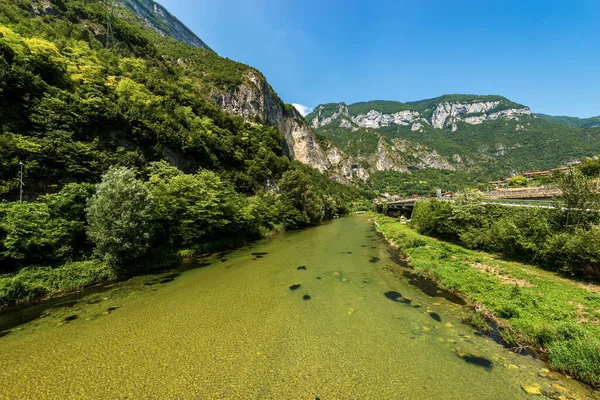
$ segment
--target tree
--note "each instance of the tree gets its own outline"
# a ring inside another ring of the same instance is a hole
[[[0,272],[6,272],[16,266],[22,267],[32,264],[53,265],[68,261],[73,255],[73,232],[77,227],[77,222],[58,217],[53,218],[48,204],[42,203],[10,203],[0,206],[0,260],[2,265]]]
[[[95,246],[95,252],[97,256],[112,265],[123,268],[126,264],[145,254],[149,247],[153,231],[154,209],[154,201],[146,185],[135,177],[134,172],[130,169],[122,167],[111,167],[103,177],[87,207],[88,236]]]
[[[522,176],[515,176],[510,178],[508,182],[508,186],[515,187],[523,187],[527,186],[528,180],[526,177]]]
[[[185,244],[194,244],[203,239],[232,231],[237,225],[240,207],[240,196],[231,187],[220,179],[218,175],[211,171],[201,170],[196,174],[184,174],[166,163],[152,163],[150,170],[150,189],[156,201],[156,207],[157,211],[171,235],[176,245]]]
[[[592,210],[598,210],[599,206],[599,197],[594,188],[594,184],[586,178],[580,170],[575,168],[571,168],[563,174],[558,177],[557,184],[561,192],[561,196],[555,200],[555,208],[559,210],[560,214],[563,218],[563,225],[565,228],[572,229],[579,227],[587,221],[586,215]]]
[[[585,176],[597,178],[600,176],[600,159],[596,158],[584,158],[582,163],[576,166],[576,168],[582,171]]]

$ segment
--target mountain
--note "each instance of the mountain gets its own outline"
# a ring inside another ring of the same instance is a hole
[[[375,101],[355,103],[348,106],[344,103],[320,105],[310,114],[306,118],[315,129],[328,125],[334,120],[338,120],[341,127],[350,128],[354,127],[371,128],[379,128],[394,125],[411,126],[411,130],[417,131],[422,129],[423,123],[438,129],[450,128],[456,132],[459,122],[475,125],[480,123],[499,119],[514,120],[521,116],[532,114],[528,108],[500,96],[448,95],[426,100],[404,103],[392,101]]]
[[[221,57],[198,42],[193,47],[183,42],[195,40],[181,24],[156,3],[144,0],[113,0],[92,2],[81,0],[33,0],[0,3],[0,152],[0,199],[15,198],[18,186],[19,161],[24,161],[27,184],[26,197],[56,191],[69,182],[96,182],[111,165],[128,166],[142,172],[151,161],[166,160],[184,172],[192,173],[201,168],[216,171],[242,192],[251,193],[261,185],[268,187],[289,167],[279,157],[283,155],[347,182],[361,173],[352,167],[351,159],[330,143],[319,141],[310,127],[293,106],[284,104],[260,72],[249,66]]]
[[[330,141],[355,160],[354,167],[361,167],[370,175],[369,182],[377,188],[383,190],[403,188],[405,194],[409,191],[428,193],[438,185],[446,189],[458,189],[463,186],[505,177],[513,173],[552,168],[586,156],[591,156],[600,152],[600,128],[583,129],[566,126],[536,117],[527,107],[500,96],[486,96],[453,94],[425,100],[404,103],[393,101],[371,101],[352,104],[334,103],[319,105],[306,119],[324,141]],[[393,188],[387,185],[393,181]]]
[[[120,0],[122,4],[128,7],[144,19],[149,26],[157,32],[164,36],[169,36],[191,46],[200,48],[210,50],[207,44],[202,40],[186,26],[170,13],[163,6],[152,0]]]
[[[538,118],[547,120],[571,127],[583,128],[587,128],[600,127],[600,116],[593,117],[587,118],[583,118],[564,116],[553,116],[545,114],[537,113],[535,114]]]

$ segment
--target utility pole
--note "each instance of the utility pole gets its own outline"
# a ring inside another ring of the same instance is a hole
[[[19,203],[22,203],[23,193],[23,184],[24,186],[23,179],[23,175],[24,163],[22,162],[20,162],[20,196]]]

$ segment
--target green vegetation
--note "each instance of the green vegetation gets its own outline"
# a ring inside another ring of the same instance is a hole
[[[600,178],[600,159],[596,155],[596,159],[588,157],[584,158],[580,164],[576,165],[576,168],[580,170],[585,176],[593,178]]]
[[[429,118],[431,117],[433,110],[439,103],[450,102],[460,102],[464,103],[478,101],[485,102],[498,101],[500,104],[488,111],[491,112],[496,112],[513,108],[522,108],[526,106],[511,101],[504,97],[496,95],[483,95],[461,94],[449,94],[429,99],[405,103],[408,105],[421,112],[424,117]],[[477,114],[469,114],[473,116]]]
[[[473,191],[460,194],[454,202],[431,200],[417,203],[413,213],[411,224],[418,232],[459,243],[469,248],[498,252],[517,259],[536,264],[546,269],[569,275],[593,279],[600,279],[600,243],[598,243],[600,218],[597,212],[589,211],[598,208],[598,194],[594,192],[590,184],[578,170],[574,169],[561,177],[558,183],[563,193],[563,197],[557,201],[554,208],[510,207],[492,204],[482,205],[483,195]]]
[[[523,176],[514,176],[509,179],[508,184],[509,187],[523,187],[527,186],[529,182],[527,178]]]
[[[477,183],[476,179],[467,172],[441,170],[430,168],[412,171],[410,174],[393,171],[379,171],[371,174],[367,185],[372,189],[378,192],[386,192],[400,195],[404,197],[409,197],[414,194],[427,197],[431,196],[435,196],[437,188],[441,188],[445,191],[457,192],[465,187],[475,186]]]
[[[571,127],[584,128],[596,127],[600,126],[600,116],[593,117],[587,118],[581,118],[565,116],[553,116],[545,114],[538,113],[534,115],[538,117],[538,118],[554,122]]]
[[[470,102],[479,101],[483,102],[494,101],[501,103],[489,111],[494,112],[514,108],[522,108],[526,106],[511,101],[502,96],[492,95],[488,95],[450,94],[424,100],[403,103],[398,101],[378,100],[359,102],[347,105],[348,111],[351,116],[355,116],[368,113],[369,111],[374,110],[386,114],[392,114],[398,112],[407,110],[420,112],[425,118],[430,118],[434,108],[440,103],[449,102]],[[320,105],[311,113],[304,117],[309,121],[316,117],[319,110],[322,118],[329,117],[339,110],[340,105],[347,106],[343,102],[341,103],[329,103]]]
[[[445,289],[461,293],[482,309],[484,314],[500,324],[500,333],[509,346],[519,349],[530,346],[547,354],[551,367],[561,370],[595,386],[600,385],[600,304],[600,298],[597,287],[588,287],[525,264],[503,260],[494,255],[465,248],[422,235],[393,218],[376,215],[379,230],[408,256],[410,265],[420,274],[433,278]],[[455,224],[476,218],[473,207],[463,203],[454,213],[454,220],[446,222],[440,215],[431,215],[438,227],[445,222],[445,229],[454,229]],[[432,201],[418,212],[424,213],[425,208],[452,209],[450,204]],[[471,323],[486,328],[479,315],[472,318]],[[539,226],[532,229],[539,231]]]
[[[596,154],[600,149],[600,129],[591,129],[585,130],[563,126],[552,122],[537,120],[532,117],[524,117],[519,121],[496,120],[477,125],[460,123],[457,131],[451,133],[426,126],[423,133],[410,131],[410,127],[396,126],[385,127],[378,130],[382,135],[392,138],[400,138],[423,145],[450,159],[457,153],[464,162],[456,165],[460,169],[468,171],[482,178],[491,180],[512,175],[513,171],[541,171],[560,166],[569,161]],[[525,126],[525,130],[517,130],[517,125]]]
[[[426,169],[411,172],[415,177],[402,172],[373,172],[369,183],[372,188],[404,195],[413,193],[432,194],[431,190],[420,186],[419,181],[450,191],[472,187],[519,172],[548,170],[585,156],[592,156],[600,151],[600,128],[584,129],[573,128],[529,117],[524,117],[519,121],[496,120],[477,125],[461,124],[456,132],[450,132],[423,125],[424,132],[412,131],[410,126],[392,125],[375,130],[362,128],[354,131],[331,124],[318,129],[318,134],[324,136],[350,155],[366,157],[360,164],[369,170],[377,153],[378,145],[382,141],[391,149],[394,140],[402,140],[402,150],[395,150],[400,167],[416,166],[422,161],[414,156],[424,157],[434,151],[445,158],[456,171],[442,174],[434,169]],[[589,159],[581,167],[586,175],[598,177],[600,164],[597,160]],[[517,125],[525,126],[527,130],[517,130]],[[407,186],[405,182],[415,182]]]
[[[354,116],[367,113],[372,110],[378,111],[385,114],[392,114],[400,111],[407,110],[413,110],[413,108],[407,104],[395,101],[375,100],[376,101],[361,102],[355,103],[348,106],[349,115]]]
[[[380,136],[377,132],[370,129],[362,128],[354,131],[332,127],[325,127],[318,130],[318,135],[330,140],[336,147],[343,149],[346,154],[353,156],[366,156],[371,155],[377,152]]]
[[[152,31],[140,17],[118,2],[107,3],[72,0],[51,2],[44,12],[28,1],[0,2],[0,205],[0,307],[80,288],[167,265],[188,256],[233,245],[287,229],[303,228],[347,212],[359,191],[334,182],[310,168],[284,157],[282,136],[277,128],[247,123],[222,111],[210,100],[213,93],[226,93],[247,80],[246,73],[261,74],[245,65],[222,58],[210,50],[193,48]],[[19,196],[19,164],[25,162],[25,201],[21,204],[14,202]],[[104,24],[111,20],[110,33]]]

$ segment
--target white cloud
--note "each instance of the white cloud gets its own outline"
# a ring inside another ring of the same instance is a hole
[[[313,109],[304,105],[300,104],[292,103],[293,106],[299,111],[302,116],[306,116],[307,115],[311,112],[313,111]]]

